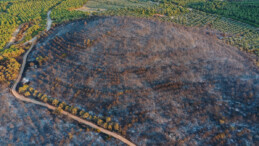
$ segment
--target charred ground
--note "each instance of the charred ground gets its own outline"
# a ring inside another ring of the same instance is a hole
[[[244,144],[255,144],[258,139],[258,96],[259,86],[258,71],[252,61],[251,57],[233,47],[223,44],[216,39],[213,31],[207,31],[196,28],[186,28],[154,20],[116,17],[105,17],[89,21],[83,20],[60,26],[49,32],[46,37],[42,38],[28,58],[32,67],[28,67],[25,74],[26,78],[30,79],[30,86],[45,94],[86,110],[97,116],[109,116],[121,125],[123,134],[138,145],[177,144],[214,144],[218,143],[225,144],[237,143]],[[38,67],[34,68],[35,63]]]

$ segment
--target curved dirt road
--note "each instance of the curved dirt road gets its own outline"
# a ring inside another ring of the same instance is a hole
[[[53,106],[52,105],[41,102],[33,99],[27,98],[22,95],[19,94],[16,90],[17,86],[21,79],[23,74],[27,59],[27,57],[30,52],[36,43],[37,39],[35,36],[35,39],[32,40],[32,44],[30,48],[25,54],[23,57],[23,61],[22,64],[18,77],[15,82],[12,88],[11,89],[12,94],[18,99],[23,101],[32,103],[46,107],[49,109],[54,110],[57,108]],[[69,117],[79,122],[89,126],[95,129],[99,129],[102,132],[117,139],[118,139],[126,144],[131,146],[135,146],[136,145],[125,138],[118,134],[114,132],[112,132],[101,127],[100,127],[93,123],[83,119],[77,116],[71,114],[65,111],[62,111],[61,113],[68,116]]]

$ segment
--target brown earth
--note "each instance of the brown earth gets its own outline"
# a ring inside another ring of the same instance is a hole
[[[116,17],[107,17],[89,21],[83,20],[60,26],[48,33],[48,36],[41,39],[36,48],[29,57],[29,62],[33,62],[39,66],[35,69],[31,67],[27,68],[25,76],[30,80],[30,86],[45,94],[78,107],[98,116],[111,116],[113,121],[119,122],[122,126],[123,132],[129,139],[138,145],[181,144],[192,144],[196,145],[213,144],[258,144],[258,111],[259,87],[258,70],[253,63],[253,58],[233,47],[223,44],[214,36],[214,32],[193,28],[186,28],[154,20]],[[38,56],[48,57],[48,61],[39,63],[35,60]]]

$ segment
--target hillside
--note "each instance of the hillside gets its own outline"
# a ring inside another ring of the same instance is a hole
[[[93,20],[81,20],[58,26],[40,39],[35,49],[29,56],[29,60],[24,77],[30,80],[29,86],[35,90],[59,101],[67,103],[81,110],[87,111],[92,117],[96,116],[100,119],[111,117],[107,125],[117,123],[121,126],[117,130],[138,145],[192,144],[196,145],[213,144],[252,144],[258,141],[258,115],[257,111],[259,88],[258,70],[251,60],[255,58],[231,46],[224,44],[217,39],[215,32],[202,29],[185,27],[156,20],[127,17],[98,17]],[[98,124],[105,127],[105,121],[100,123],[98,119]],[[30,90],[28,97],[35,98]]]
[[[29,103],[24,102],[17,100],[14,96],[10,94],[5,85],[0,85],[0,108],[0,145],[42,145],[52,144],[56,145],[71,144],[75,144],[79,145],[82,144],[103,145],[107,144],[114,145],[119,145],[123,144],[119,141],[114,139],[110,139],[109,141],[105,140],[105,136],[96,132],[92,130],[88,127],[83,126],[65,116],[54,114],[54,112],[42,107]]]

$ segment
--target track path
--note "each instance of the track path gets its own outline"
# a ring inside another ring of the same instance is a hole
[[[47,31],[50,30],[52,22],[50,15],[51,14],[51,10],[49,10],[47,14],[47,24],[46,29]]]
[[[15,82],[11,89],[12,94],[18,99],[23,101],[28,102],[42,106],[43,106],[49,109],[54,110],[57,108],[49,104],[38,101],[33,99],[27,98],[24,96],[19,94],[16,90],[17,86],[21,79],[24,71],[28,55],[31,51],[35,45],[37,40],[37,37],[36,37],[31,40],[31,42],[32,44],[28,51],[27,51],[23,57],[23,59],[20,71],[18,77]],[[63,114],[79,122],[91,127],[95,129],[99,129],[101,132],[113,137],[123,142],[128,145],[133,146],[135,146],[136,145],[125,138],[118,134],[114,132],[112,132],[101,127],[100,127],[93,123],[79,117],[69,113],[65,111],[61,111],[61,114]]]
[[[21,29],[23,24],[19,25],[17,29],[14,31],[10,40],[6,46],[3,48],[5,49],[9,48],[12,44],[13,45],[18,34]]]

